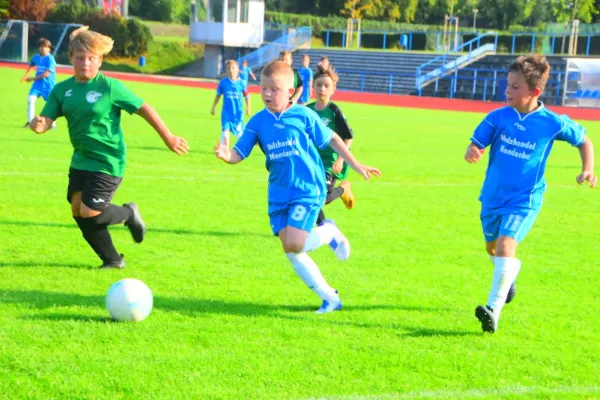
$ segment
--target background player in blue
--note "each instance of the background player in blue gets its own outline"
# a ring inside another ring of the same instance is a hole
[[[23,127],[28,127],[30,121],[35,117],[35,104],[40,95],[46,102],[51,91],[56,83],[56,63],[54,57],[50,54],[51,50],[51,42],[44,38],[40,38],[38,44],[39,54],[33,56],[25,73],[20,82],[34,82],[28,95],[27,102],[27,122]],[[36,77],[29,77],[30,71],[36,67]]]
[[[247,60],[243,60],[239,75],[246,85],[246,88],[248,85],[249,79],[251,76],[254,81],[258,81],[256,77],[248,66],[248,64]]]
[[[246,104],[246,115],[250,115],[251,109],[246,85],[243,80],[239,78],[239,68],[236,60],[227,60],[226,65],[227,77],[222,79],[219,83],[217,89],[217,93],[210,113],[214,116],[216,107],[219,102],[221,96],[224,96],[221,118],[222,130],[221,141],[229,148],[230,138],[230,133],[232,133],[239,139],[243,132],[244,128],[244,118],[242,100],[244,97]]]
[[[313,78],[313,71],[309,68],[310,62],[310,58],[308,54],[304,54],[302,60],[302,67],[297,70],[302,80],[303,85],[304,89],[297,103],[301,105],[306,105],[310,100],[312,96]]]
[[[326,189],[324,169],[316,147],[323,148],[329,144],[359,173],[366,179],[381,175],[376,168],[362,165],[354,158],[339,136],[323,125],[314,111],[290,103],[294,77],[292,68],[286,62],[274,61],[263,69],[261,80],[261,95],[266,108],[251,118],[243,135],[232,150],[222,143],[215,147],[217,157],[231,164],[236,164],[248,157],[257,143],[266,155],[266,166],[269,172],[268,209],[272,231],[279,237],[287,257],[300,277],[323,301],[317,313],[325,313],[341,309],[341,300],[336,290],[329,286],[316,264],[307,253],[325,244],[333,244],[332,248],[339,260],[346,260],[350,253],[350,244],[335,225],[330,222],[314,229],[318,214],[325,201]]]
[[[549,111],[538,99],[545,87],[551,68],[543,55],[534,54],[520,57],[509,67],[508,84],[506,91],[508,106],[496,110],[487,115],[476,129],[464,157],[468,163],[478,163],[486,147],[490,146],[490,157],[480,198],[482,204],[481,219],[488,254],[495,266],[492,285],[487,304],[476,308],[476,316],[481,323],[483,331],[492,332],[497,331],[499,317],[505,303],[510,302],[516,293],[516,279],[522,264],[516,257],[516,248],[531,228],[541,208],[546,185],[544,175],[547,159],[555,140],[565,141],[579,149],[583,171],[575,178],[580,185],[587,181],[592,188],[596,185],[597,178],[594,174],[594,156],[592,142],[585,136],[586,130],[568,118]]]

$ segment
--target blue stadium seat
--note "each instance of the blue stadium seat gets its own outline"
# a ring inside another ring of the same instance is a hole
[[[581,97],[584,98],[591,98],[592,91],[590,90],[585,90]]]
[[[592,96],[591,97],[595,99],[600,99],[600,90],[595,90],[592,94]]]
[[[578,98],[582,97],[583,93],[583,90],[579,89],[576,93],[571,94],[570,98],[571,97],[574,98]]]

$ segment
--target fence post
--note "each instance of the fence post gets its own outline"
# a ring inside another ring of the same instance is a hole
[[[330,43],[330,31],[331,30],[327,29],[326,34],[326,48],[328,48]]]
[[[492,100],[495,100],[496,93],[497,77],[497,70],[494,70],[492,88]]]
[[[535,51],[535,38],[536,34],[534,32],[532,36],[531,47],[531,53],[534,53]]]
[[[386,51],[386,46],[387,34],[385,31],[383,34],[383,50]]]
[[[393,82],[393,74],[390,74],[389,85],[389,92],[390,96],[392,94]]]
[[[412,40],[413,36],[412,32],[410,32],[409,37],[409,43],[408,50],[412,50]]]
[[[591,38],[591,34],[588,35],[588,36],[586,48],[586,56],[589,56],[590,46]]]
[[[487,79],[488,78],[484,79],[483,97],[483,101],[486,101],[487,87]]]
[[[556,98],[555,105],[561,105],[560,102],[560,98],[561,100],[562,96],[560,96],[560,88],[562,87],[561,82],[561,72],[559,72],[558,75],[558,83],[556,89]],[[565,76],[565,81],[567,78],[567,76]],[[565,88],[566,90],[566,85]]]
[[[551,46],[551,54],[554,54],[555,47],[555,43],[556,37],[555,35],[552,35]]]
[[[513,56],[515,51],[516,37],[516,33],[513,33],[512,46],[511,50],[511,54],[513,54]]]
[[[496,31],[494,44],[495,48],[494,50],[497,52],[498,50],[498,34]]]
[[[360,91],[363,92],[364,90],[364,72],[361,72],[361,76]]]
[[[28,62],[28,25],[29,25],[27,21],[22,21],[22,36],[21,57],[21,61],[26,62]]]
[[[476,90],[477,78],[477,70],[474,70],[473,84],[472,87],[472,99],[475,99]]]
[[[346,32],[344,31],[342,35],[342,48],[346,48]]]
[[[441,78],[439,78],[435,80],[435,87],[434,96],[437,97],[438,93],[439,81]]]

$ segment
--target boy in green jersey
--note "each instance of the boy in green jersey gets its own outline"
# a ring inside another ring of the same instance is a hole
[[[67,199],[71,205],[72,214],[85,239],[103,262],[101,268],[124,268],[123,255],[118,253],[113,244],[107,225],[126,223],[136,243],[144,240],[145,226],[136,203],[128,203],[121,207],[109,203],[121,182],[124,173],[126,150],[121,125],[121,110],[140,115],[157,131],[169,149],[180,155],[189,151],[185,140],[172,134],[155,110],[124,86],[120,81],[105,76],[99,72],[103,57],[113,49],[113,39],[83,27],[72,32],[68,50],[69,58],[74,68],[74,76],[56,85],[52,91],[41,114],[31,121],[30,128],[38,134],[46,132],[57,118],[64,116],[67,120],[70,139],[74,149],[69,172]]]
[[[313,85],[317,101],[306,106],[315,111],[319,116],[324,124],[338,134],[342,139],[349,149],[353,139],[353,132],[348,125],[346,119],[338,106],[331,101],[331,97],[334,93],[339,79],[337,75],[331,67],[326,68],[319,65],[318,70],[314,77]],[[325,204],[328,204],[337,198],[341,198],[346,208],[351,209],[354,207],[355,199],[351,189],[350,181],[345,180],[348,174],[348,166],[340,156],[329,145],[326,148],[319,151],[326,172],[327,194]],[[321,210],[317,220],[317,224],[322,224],[325,219],[324,211]],[[341,182],[337,188],[336,183],[339,179]]]
[[[294,104],[298,103],[299,100],[302,94],[304,89],[302,80],[297,69],[293,69],[294,78],[293,89],[294,87],[294,92],[290,98],[290,102]],[[291,67],[293,62],[293,58],[291,52],[287,50],[282,50],[279,55],[279,60],[285,62]]]

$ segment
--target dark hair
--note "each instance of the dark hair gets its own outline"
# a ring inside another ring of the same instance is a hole
[[[43,46],[43,47],[47,47],[52,48],[51,43],[48,39],[44,38],[40,38],[37,43],[38,45],[38,47]]]
[[[547,83],[551,68],[547,60],[542,54],[533,53],[526,56],[519,56],[509,67],[509,72],[519,72],[525,77],[528,86],[530,90],[534,90],[536,87],[543,91]]]

